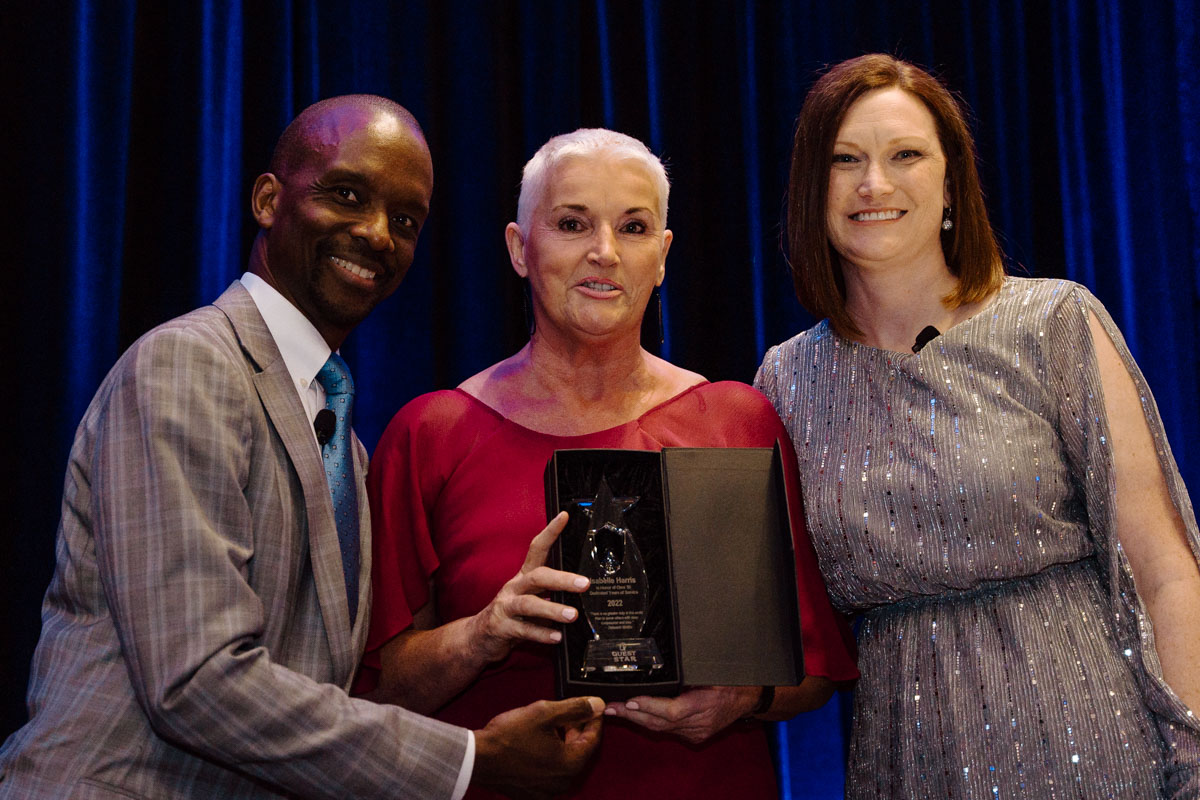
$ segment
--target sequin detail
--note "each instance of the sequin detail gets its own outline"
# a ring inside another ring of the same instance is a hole
[[[1200,724],[1161,680],[1149,623],[1113,529],[1113,482],[1100,385],[1086,319],[1097,314],[1135,377],[1168,483],[1196,552],[1200,547],[1194,514],[1164,437],[1152,397],[1106,311],[1086,289],[1070,282],[1009,278],[992,304],[913,354],[892,353],[844,340],[823,323],[768,351],[755,383],[773,401],[795,442],[810,533],[836,607],[863,615],[858,634],[861,669],[846,786],[849,798],[1154,798],[1185,785],[1200,788]]]

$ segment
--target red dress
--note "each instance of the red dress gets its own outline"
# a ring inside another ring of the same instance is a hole
[[[801,618],[806,673],[840,680],[856,678],[858,674],[841,625],[832,610],[804,527],[791,442],[770,403],[753,388],[733,381],[694,386],[624,425],[581,436],[557,436],[536,432],[508,420],[464,391],[440,391],[416,398],[395,415],[375,451],[368,478],[373,526],[373,602],[370,634],[359,688],[372,687],[379,667],[378,649],[412,623],[412,612],[427,604],[431,579],[435,588],[438,618],[445,622],[477,613],[522,566],[531,538],[545,526],[543,469],[555,448],[610,448],[657,450],[667,446],[783,446],[796,534]],[[606,716],[599,752],[571,796],[591,798],[671,798],[778,797],[764,724],[736,723],[699,747]],[[555,695],[551,651],[547,646],[523,645],[482,673],[473,684],[434,716],[471,729],[481,729],[495,714]],[[472,787],[467,798],[491,797],[488,792]]]

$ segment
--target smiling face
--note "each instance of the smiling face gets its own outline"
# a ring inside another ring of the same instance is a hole
[[[945,161],[932,114],[918,98],[898,87],[870,91],[857,100],[849,109],[836,136],[829,176],[826,220],[829,241],[842,259],[843,267],[911,266],[930,259],[944,263],[940,237],[943,210],[949,203]]]
[[[665,260],[672,236],[658,216],[662,204],[650,172],[637,161],[600,156],[566,158],[555,167],[524,231],[513,222],[505,230],[514,270],[530,280],[537,331],[555,330],[572,338],[599,337],[622,333],[637,336],[649,296],[665,275]]]
[[[254,186],[253,205],[255,216],[264,231],[253,268],[304,314],[333,348],[380,302],[396,289],[412,262],[418,234],[428,213],[433,177],[428,149],[419,134],[403,119],[382,109],[348,105],[327,110],[305,133],[296,153],[277,174],[261,175]]]

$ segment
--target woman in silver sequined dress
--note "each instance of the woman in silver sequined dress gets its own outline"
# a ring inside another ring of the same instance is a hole
[[[1200,654],[1200,538],[1190,500],[1175,465],[1151,394],[1110,316],[1085,287],[1066,281],[1006,277],[979,188],[973,145],[959,106],[937,79],[889,56],[871,55],[836,65],[817,82],[801,110],[792,156],[787,231],[797,295],[822,323],[767,351],[755,383],[774,403],[796,444],[811,535],[835,606],[860,616],[860,670],[846,789],[850,798],[1139,798],[1200,796],[1200,719]]]

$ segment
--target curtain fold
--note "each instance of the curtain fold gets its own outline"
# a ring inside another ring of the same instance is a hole
[[[216,297],[236,276],[235,271],[241,248],[241,233],[246,193],[240,185],[241,169],[241,133],[243,36],[240,1],[204,3],[201,10],[199,55],[200,61],[199,113],[197,129],[198,170],[196,188],[198,192],[195,241],[202,243],[205,258],[199,266],[196,297]]]
[[[73,369],[51,372],[66,378],[63,424],[70,425],[80,417],[92,392],[119,353],[117,331],[112,322],[112,309],[118,306],[122,291],[121,257],[125,214],[124,204],[113,201],[123,193],[129,150],[128,124],[130,109],[128,89],[132,67],[133,14],[122,8],[103,29],[98,23],[98,16],[105,12],[90,0],[83,1],[74,11],[73,73],[71,83],[61,88],[71,92],[74,110],[57,121],[70,131],[70,144],[62,155],[69,159],[70,171],[61,175],[64,204],[62,211],[73,220],[63,243],[70,249],[66,300],[56,315],[65,328],[65,363],[73,365]]]
[[[12,257],[5,316],[23,344],[5,351],[5,369],[35,379],[42,402],[9,408],[13,452],[28,453],[4,481],[14,531],[0,539],[0,575],[12,589],[0,736],[24,720],[22,688],[38,629],[38,603],[50,575],[62,475],[74,427],[92,393],[121,350],[150,327],[213,298],[242,271],[255,228],[247,206],[251,182],[266,167],[274,140],[295,112],[320,97],[349,92],[384,93],[410,108],[426,129],[436,165],[433,209],[412,270],[397,293],[354,333],[344,349],[360,385],[357,430],[370,448],[398,406],[419,393],[451,386],[520,348],[527,336],[519,281],[508,264],[502,229],[515,215],[521,166],[548,137],[583,126],[611,126],[641,138],[665,159],[672,181],[669,224],[675,235],[663,289],[664,357],[714,379],[750,380],[764,349],[814,322],[795,302],[779,239],[793,124],[804,94],[823,65],[872,50],[893,52],[941,74],[970,105],[990,212],[1014,272],[1076,279],[1094,290],[1118,320],[1157,397],[1176,456],[1192,490],[1200,488],[1196,400],[1200,371],[1200,89],[1196,0],[1053,0],[1048,4],[988,0],[803,2],[451,0],[164,1],[60,0],[53,10],[21,6],[10,11],[3,34],[10,116],[3,133],[21,176],[4,201]],[[787,797],[840,796],[845,700],[779,730]]]

